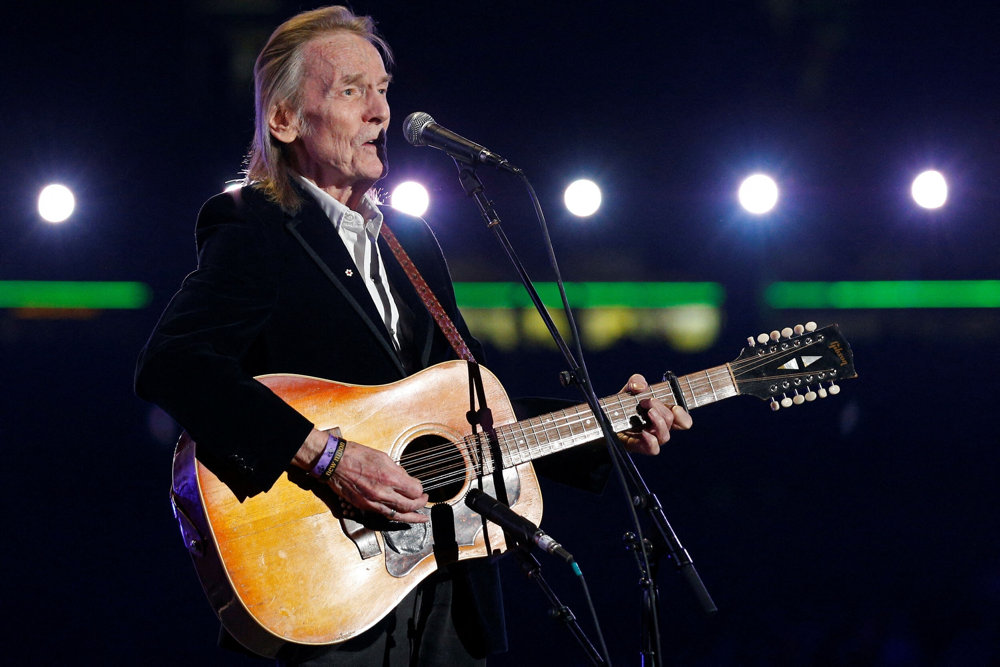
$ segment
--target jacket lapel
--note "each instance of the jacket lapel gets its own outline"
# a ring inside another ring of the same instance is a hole
[[[373,339],[378,341],[383,351],[389,356],[400,371],[401,377],[406,375],[404,368],[390,341],[388,333],[354,262],[329,219],[307,194],[298,215],[286,217],[285,224],[287,229],[330,282],[339,292],[371,332]]]

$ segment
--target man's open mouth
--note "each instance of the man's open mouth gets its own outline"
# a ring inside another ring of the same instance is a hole
[[[386,141],[386,134],[383,129],[377,136],[370,140],[364,143],[374,145],[379,152],[384,152]]]

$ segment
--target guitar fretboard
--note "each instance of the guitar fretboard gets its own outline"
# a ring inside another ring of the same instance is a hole
[[[507,468],[601,438],[601,428],[588,406],[581,405],[499,427],[495,430],[502,459],[501,468]],[[713,368],[679,377],[678,382],[685,404],[691,409],[739,395],[729,363]],[[680,404],[670,383],[664,382],[651,386],[648,392],[635,395],[620,393],[600,400],[600,404],[608,416],[613,430],[619,432],[631,428],[633,419],[638,419],[636,407],[643,398],[654,397],[668,406]],[[483,459],[482,465],[477,465],[482,474],[491,474],[495,469],[489,447],[480,436],[469,436],[469,450],[477,460],[481,450]],[[473,446],[473,441],[483,447]]]

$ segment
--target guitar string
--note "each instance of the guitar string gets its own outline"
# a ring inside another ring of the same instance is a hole
[[[596,430],[586,424],[594,419],[587,408],[577,407],[530,419],[501,426],[497,429],[501,446],[513,447],[520,451],[526,446],[531,447],[527,440],[551,440],[554,433],[559,440],[587,434],[589,430]],[[417,464],[427,460],[436,460],[440,453],[453,450],[457,443],[447,442],[420,450],[410,455],[404,454],[403,459],[410,465]],[[623,410],[628,399],[639,401],[646,395],[635,396],[622,394],[604,399],[605,404],[612,404],[617,400],[619,410]],[[582,425],[583,430],[577,434],[573,429]],[[547,443],[541,443],[543,448],[553,446]],[[520,436],[513,431],[520,428]],[[570,431],[568,435],[563,435],[566,430]]]
[[[559,440],[565,441],[589,434],[586,422],[593,420],[590,411],[584,408],[572,408],[545,416],[506,425],[498,429],[498,443],[501,449],[501,466],[517,465],[515,452],[522,457],[521,462],[538,458],[539,451],[564,449],[560,443],[551,444],[552,434]],[[468,471],[467,456],[473,468],[482,474],[483,465],[473,453],[474,448],[469,441],[480,439],[481,435],[464,438],[461,443],[452,442],[430,447],[411,455],[402,457],[407,469],[418,475],[429,469],[437,474],[427,478],[425,489],[431,490],[463,479]],[[713,380],[728,379],[725,365],[682,377],[695,400],[695,405],[699,405],[698,395],[711,393],[717,400],[720,390],[728,397],[735,387],[717,387]],[[673,392],[667,383],[652,386],[650,391],[638,395],[620,394],[602,400],[606,408],[617,400],[619,409],[624,409],[626,403],[650,397],[673,399]],[[808,348],[781,350],[777,357],[770,355],[732,362],[729,367],[741,372],[767,365]],[[785,374],[781,377],[805,376],[812,373]],[[583,425],[583,432],[573,432],[573,427]],[[520,429],[522,438],[513,433],[514,428]],[[535,440],[534,444],[527,442],[529,438]],[[450,460],[449,465],[439,465]]]
[[[507,458],[514,462],[514,451],[529,454],[528,459],[537,458],[536,454],[546,449],[560,449],[559,445],[553,446],[550,442],[553,433],[558,440],[572,439],[579,435],[586,435],[590,429],[586,423],[593,418],[589,410],[578,408],[573,412],[561,411],[548,416],[510,424],[500,428],[499,445],[508,447]],[[456,451],[457,443],[446,442],[440,445],[427,448],[403,458],[408,467],[418,473],[422,472],[430,465],[436,465],[441,455]],[[723,366],[700,373],[704,378],[692,383],[686,375],[690,389],[697,395],[701,389],[707,396],[706,386],[716,398],[720,392],[720,388],[716,386],[719,379],[728,375]],[[613,403],[617,401],[621,410],[628,399],[638,401],[651,396],[672,401],[674,395],[667,385],[655,385],[652,391],[636,395],[620,394],[604,400],[614,410]],[[728,397],[733,388],[721,387],[721,392]],[[577,434],[572,430],[583,423],[584,432]],[[518,427],[524,437],[520,438],[511,431]],[[535,446],[527,442],[527,438],[536,440]],[[524,430],[530,427],[530,434]],[[508,431],[507,437],[502,433]]]
[[[501,447],[501,466],[506,467],[537,458],[541,452],[548,453],[562,449],[560,445],[549,442],[554,434],[557,440],[576,439],[583,437],[590,439],[586,422],[593,420],[590,411],[583,408],[565,410],[545,417],[506,425],[498,429],[498,443]],[[404,455],[401,461],[409,471],[417,476],[429,469],[436,474],[426,479],[425,490],[431,490],[463,479],[467,473],[466,456],[470,458],[473,469],[481,472],[483,467],[471,453],[474,448],[469,443],[476,440],[478,436],[469,436],[460,443],[447,443],[426,449],[409,456]],[[619,410],[623,410],[626,403],[640,400],[648,395],[656,395],[656,392],[646,392],[637,396],[622,393],[604,400],[606,404],[618,403]],[[582,431],[574,431],[574,427],[584,424]],[[448,466],[440,466],[441,462],[451,460]],[[520,437],[514,432],[515,428],[520,430]],[[535,444],[528,443],[528,439],[535,439]],[[523,447],[515,441],[524,442]],[[668,391],[662,395],[673,395]]]
[[[545,417],[534,418],[513,424],[505,425],[508,429],[516,426],[523,430],[526,426],[531,428],[531,437],[537,440],[540,432],[549,441],[551,432],[555,432],[560,440],[564,437],[560,430],[570,429],[569,437],[573,437],[572,428],[584,422],[584,429],[588,428],[585,423],[591,419],[590,410],[583,408],[571,409],[575,412],[560,411]],[[726,370],[723,365],[694,375],[700,378],[692,382],[689,375],[684,377],[691,391],[695,394],[711,392],[716,395],[720,393],[729,395],[733,387],[717,387],[719,379],[729,380]],[[637,402],[651,396],[671,403],[675,403],[672,391],[667,383],[653,386],[652,391],[637,395],[621,394],[604,399],[605,403],[613,409],[613,404],[616,400],[622,409],[629,398]],[[411,464],[418,463],[423,459],[436,460],[438,454],[453,450],[456,444],[447,442],[437,446],[429,447],[407,457],[407,462]],[[513,443],[504,442],[500,444],[514,444],[518,450],[522,449],[520,441],[515,435]],[[747,365],[754,364],[757,360],[751,360]]]
[[[578,407],[503,426],[498,429],[500,446],[507,448],[506,457],[513,464],[538,457],[539,453],[545,450],[555,451],[564,447],[551,441],[554,435],[556,440],[575,439],[598,431],[589,422],[594,421],[588,408]],[[446,442],[403,457],[402,463],[406,464],[407,469],[419,474],[431,466],[435,466],[441,458],[441,454],[455,456],[458,443]],[[664,383],[638,395],[620,394],[603,400],[604,406],[614,412],[616,401],[620,412],[628,404],[651,396],[675,404],[673,393],[668,384]],[[713,369],[715,376],[729,375],[719,369]],[[515,462],[515,453],[522,455],[522,460]],[[574,430],[582,425],[581,432]],[[623,419],[618,420],[623,424],[628,423]],[[513,430],[520,429],[520,436]],[[534,439],[535,445],[528,441]]]

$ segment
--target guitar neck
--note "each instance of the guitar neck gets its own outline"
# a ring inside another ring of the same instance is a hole
[[[599,439],[602,435],[600,426],[587,405],[573,407],[496,428],[497,442],[503,459],[502,467],[507,468]],[[679,377],[677,381],[684,401],[678,399],[669,381],[651,386],[648,392],[636,395],[621,393],[601,399],[600,404],[610,421],[613,432],[619,432],[631,428],[638,401],[649,397],[656,398],[668,406],[685,403],[691,409],[739,395],[729,363],[713,368]],[[488,474],[494,471],[489,451],[483,451],[484,462],[483,471]]]

